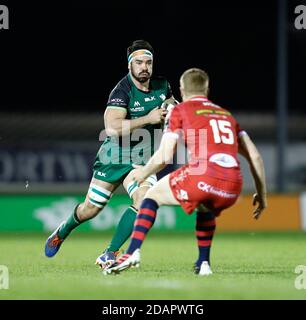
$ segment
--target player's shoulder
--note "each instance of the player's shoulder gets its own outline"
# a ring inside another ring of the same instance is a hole
[[[188,103],[187,105],[185,100],[185,102],[183,101],[184,102],[180,102],[174,105],[174,106],[171,110],[171,115],[174,116],[180,116],[182,114],[186,114],[186,111],[191,110],[191,108],[188,108]]]
[[[112,91],[121,91],[127,93],[131,90],[131,86],[127,75],[121,79],[116,85]]]
[[[129,97],[130,85],[128,81],[127,77],[123,77],[117,84],[113,89],[110,94],[108,99],[107,106],[120,107],[124,107],[128,105],[130,99]]]
[[[220,114],[222,114],[230,116],[232,115],[230,110],[226,107],[222,106],[221,105],[214,102],[208,99],[207,100],[203,102],[203,106],[208,107],[206,108],[210,108],[216,111],[215,112],[215,113]]]
[[[230,119],[231,119],[231,121],[237,122],[237,121],[231,110],[227,107],[229,106],[225,106],[214,103],[213,102],[208,100],[207,105],[211,107],[214,111],[214,114]]]
[[[158,90],[156,89],[160,89],[167,88],[169,83],[167,79],[165,77],[161,76],[153,76],[151,79],[151,84],[152,88]]]
[[[192,107],[194,104],[194,102],[190,100],[186,100],[184,101],[183,101],[179,103],[175,106],[178,111],[185,109],[187,110],[191,108],[192,108]]]
[[[197,109],[197,114],[213,114],[223,116],[229,116],[233,117],[231,112],[226,108],[217,104],[206,98],[205,99],[199,98],[193,98],[195,99],[186,100],[182,102],[176,106],[178,110],[183,111],[181,110],[188,111],[192,110]]]

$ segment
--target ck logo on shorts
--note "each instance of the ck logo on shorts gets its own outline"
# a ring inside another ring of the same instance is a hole
[[[295,288],[299,290],[304,289],[306,289],[306,266],[302,265],[298,265],[297,267],[296,265],[295,272],[296,274],[300,274],[300,275],[296,277],[295,282]]]
[[[209,184],[205,184],[207,183],[201,181],[201,182],[198,183],[198,188],[203,191],[209,193],[210,191],[211,186]]]
[[[8,7],[4,5],[0,5],[0,30],[3,29],[9,29],[9,12]]]
[[[8,267],[4,265],[0,265],[0,289],[9,289],[9,272]]]
[[[232,194],[220,189],[214,187],[202,181],[200,181],[197,186],[199,189],[207,193],[215,194],[216,195],[225,198],[235,198],[239,196],[236,194]]]

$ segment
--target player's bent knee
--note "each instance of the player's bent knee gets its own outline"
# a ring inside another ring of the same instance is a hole
[[[145,194],[144,198],[149,198],[157,202],[158,204],[158,195],[154,189],[154,188],[147,190],[146,194]]]
[[[144,188],[140,188],[133,194],[132,198],[133,200],[133,206],[137,209],[139,209],[142,202],[144,198],[145,197],[149,187],[142,187]]]
[[[158,206],[167,205],[179,205],[179,203],[175,198],[170,188],[169,183],[169,177],[167,176],[163,178],[157,183],[157,184],[150,189],[148,191],[145,196],[145,198],[149,198],[155,201],[158,205]]]
[[[112,193],[112,191],[108,190],[104,187],[93,181],[90,185],[86,199],[84,203],[79,207],[78,214],[80,221],[83,221],[91,219],[98,215],[99,213],[104,207],[107,203],[111,197]]]

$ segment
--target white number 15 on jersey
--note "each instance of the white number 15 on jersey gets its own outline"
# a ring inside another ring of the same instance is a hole
[[[221,142],[225,144],[234,144],[234,136],[233,132],[231,128],[231,124],[229,121],[212,119],[209,122],[213,132],[214,138],[214,142],[217,144],[221,143]]]

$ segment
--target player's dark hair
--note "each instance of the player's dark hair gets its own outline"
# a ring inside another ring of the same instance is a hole
[[[144,40],[135,40],[127,49],[127,56],[128,58],[130,54],[137,50],[145,49],[150,51],[153,55],[154,54],[154,50],[150,43]]]

